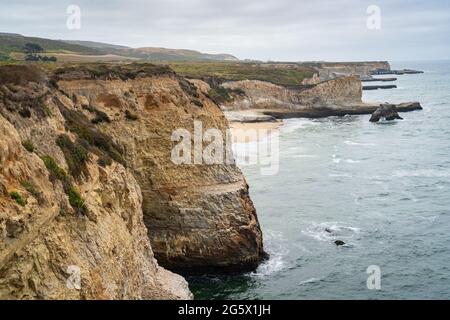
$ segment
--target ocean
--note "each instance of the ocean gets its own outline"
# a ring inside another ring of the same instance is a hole
[[[264,235],[264,246],[270,257],[254,272],[238,275],[222,276],[206,275],[187,278],[196,299],[450,299],[450,61],[426,61],[421,62],[392,62],[393,69],[406,68],[424,70],[424,74],[396,76],[398,89],[369,91],[364,92],[363,101],[399,102],[420,101],[424,110],[401,114],[405,119],[375,124],[369,122],[370,115],[337,117],[313,120],[305,119],[289,119],[280,129],[280,154],[278,175],[262,176],[259,164],[241,167],[248,181]],[[379,288],[367,286],[369,266],[375,266],[380,271]],[[335,246],[335,240],[343,240],[347,245]]]

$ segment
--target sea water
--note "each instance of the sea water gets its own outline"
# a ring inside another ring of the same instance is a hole
[[[262,176],[259,164],[241,167],[251,188],[250,193],[256,207],[264,236],[264,247],[271,257],[254,272],[230,276],[203,275],[189,278],[190,288],[198,299],[450,299],[450,61],[391,63],[394,69],[409,68],[423,70],[424,74],[396,76],[397,89],[364,92],[364,101],[396,102],[419,101],[425,110],[401,114],[405,119],[374,124],[369,122],[370,115],[337,117],[312,120],[306,119],[287,120],[280,130],[280,148],[279,171],[276,175]],[[380,286],[379,290],[367,286],[369,265],[380,269]],[[340,239],[347,244],[339,247],[333,243]]]

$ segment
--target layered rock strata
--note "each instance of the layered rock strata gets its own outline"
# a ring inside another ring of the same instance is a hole
[[[256,111],[261,114],[269,115],[278,118],[294,118],[299,117],[316,118],[332,116],[341,116],[349,114],[357,115],[360,114],[372,114],[382,103],[364,103],[362,100],[362,88],[359,76],[355,75],[328,80],[315,85],[296,88],[289,88],[265,82],[250,80],[223,83],[223,87],[234,90],[239,89],[246,93],[243,95],[235,96],[233,100],[223,103],[222,108],[227,111],[252,110]],[[422,109],[421,105],[417,102],[409,102],[396,105],[397,109],[402,112]]]
[[[121,66],[91,65],[68,67],[46,74],[37,68],[22,66],[7,66],[0,69],[0,228],[0,298],[37,299],[187,299],[192,297],[185,279],[159,266],[166,266],[175,270],[207,269],[230,270],[253,269],[263,257],[262,237],[254,207],[248,193],[248,187],[240,171],[234,164],[196,165],[176,165],[171,160],[171,151],[176,142],[171,139],[174,130],[181,127],[192,131],[194,120],[202,121],[204,131],[211,126],[225,132],[228,124],[221,111],[201,90],[166,68],[143,64]]]

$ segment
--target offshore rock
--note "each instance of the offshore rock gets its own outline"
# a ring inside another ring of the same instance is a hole
[[[391,104],[385,104],[381,106],[372,114],[372,115],[369,121],[372,122],[377,122],[383,118],[387,120],[393,120],[398,119],[402,120],[403,118],[399,116],[396,106]]]

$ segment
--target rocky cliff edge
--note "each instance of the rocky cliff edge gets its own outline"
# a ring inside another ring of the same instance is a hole
[[[201,90],[166,68],[145,64],[122,66],[90,65],[67,67],[48,73],[30,66],[3,66],[0,71],[0,286],[0,298],[39,299],[187,299],[192,297],[184,279],[160,266],[182,271],[217,270],[245,270],[255,268],[263,256],[262,236],[254,207],[248,193],[248,187],[239,169],[233,164],[199,165],[177,165],[169,160],[174,143],[170,137],[174,129],[182,127],[192,130],[194,120],[201,120],[205,129],[211,127],[226,131],[227,123],[221,111]]]

